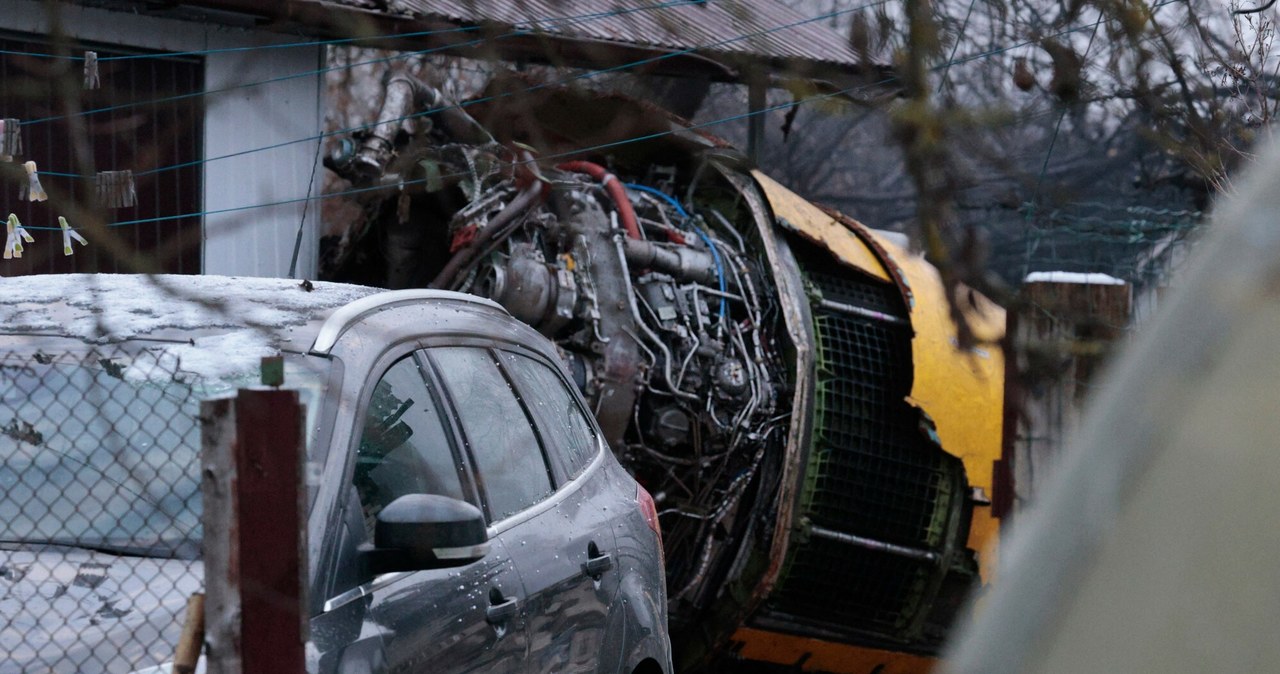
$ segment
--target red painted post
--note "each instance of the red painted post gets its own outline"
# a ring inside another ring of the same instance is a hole
[[[305,464],[305,415],[296,390],[241,390],[234,404],[237,441],[235,445],[237,532],[233,551],[238,557],[241,604],[240,646],[243,674],[275,673],[304,674],[307,627],[305,606],[307,574],[305,538],[306,526],[303,468]]]

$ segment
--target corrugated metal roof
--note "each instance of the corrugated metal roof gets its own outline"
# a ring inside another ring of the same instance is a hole
[[[855,71],[859,60],[844,37],[830,26],[830,15],[806,16],[775,0],[705,0],[698,2],[655,0],[390,0],[388,10],[422,19],[438,19],[465,24],[493,23],[537,30],[553,36],[675,51],[692,49],[705,58],[732,57],[740,59],[833,66],[842,70]],[[359,0],[341,0],[345,4],[356,4]]]

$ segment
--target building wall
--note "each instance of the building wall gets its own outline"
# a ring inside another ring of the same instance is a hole
[[[207,92],[280,77],[280,81],[205,96],[203,187],[204,233],[202,271],[207,274],[287,276],[300,225],[302,230],[296,277],[314,277],[317,259],[319,204],[304,205],[311,184],[311,195],[319,193],[321,181],[317,140],[293,143],[319,135],[323,121],[321,77],[317,74],[290,77],[323,67],[324,48],[315,46],[249,51],[230,51],[204,55],[204,79]],[[243,29],[74,6],[61,5],[61,22],[66,34],[75,39],[166,51],[189,51],[238,48],[305,41],[301,38]],[[35,0],[6,0],[0,19],[0,29],[40,35],[52,32],[46,3]],[[261,209],[254,206],[284,201],[293,202]],[[279,145],[271,150],[245,152],[257,148]]]

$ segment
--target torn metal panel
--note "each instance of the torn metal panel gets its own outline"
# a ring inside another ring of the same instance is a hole
[[[842,261],[856,269],[875,278],[886,281],[893,280],[884,265],[865,242],[819,207],[797,195],[758,170],[750,172],[767,198],[779,225],[825,248]]]
[[[461,2],[446,0],[393,0],[390,6],[421,16],[435,16],[459,22],[528,25],[548,36],[564,36],[676,49],[696,48],[708,54],[726,54],[838,64],[853,71],[862,62],[844,38],[822,21],[803,22],[806,17],[785,4],[752,0],[719,0],[715,2],[659,3],[624,0],[578,0],[570,4],[548,0],[484,0]],[[750,36],[746,39],[730,40],[735,36]]]
[[[961,350],[946,291],[937,270],[920,255],[905,251],[889,240],[880,243],[899,266],[916,299],[912,312],[914,377],[910,398],[934,420],[942,449],[962,460],[970,487],[993,493],[993,463],[1000,458],[1003,432],[1004,353],[1000,343],[1004,336],[1005,310],[977,292],[961,285],[955,289],[956,299],[973,332],[976,344]],[[970,527],[969,547],[979,552],[979,568],[985,582],[995,568],[994,553],[999,527],[988,506],[976,505]]]
[[[896,261],[896,256],[889,253],[888,249],[884,246],[884,242],[892,242],[894,238],[885,232],[873,232],[863,224],[848,216],[828,207],[819,206],[825,213],[837,220],[855,234],[866,246],[872,250],[891,275],[894,282],[902,296],[906,306],[910,309],[914,307],[915,300],[910,281]],[[906,254],[904,250],[899,246],[898,255]]]

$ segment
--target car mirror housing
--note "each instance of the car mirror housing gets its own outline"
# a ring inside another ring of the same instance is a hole
[[[459,500],[439,495],[412,494],[398,497],[378,513],[373,546],[362,550],[363,566],[368,576],[394,572],[411,571],[462,566],[479,560],[488,553],[489,545],[484,516],[477,507]]]

